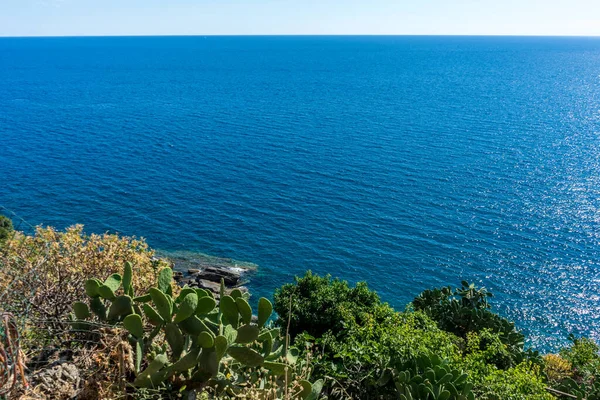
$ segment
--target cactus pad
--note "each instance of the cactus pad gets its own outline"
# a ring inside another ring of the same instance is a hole
[[[171,283],[173,278],[172,271],[171,267],[165,267],[159,272],[157,286],[159,290],[168,295],[172,294]]]
[[[105,320],[106,318],[106,308],[103,302],[99,297],[94,297],[90,302],[90,308],[95,315],[101,320]]]
[[[262,342],[262,341],[271,340],[273,341],[279,337],[280,333],[280,328],[272,328],[274,329],[267,330],[263,330],[260,334],[258,338],[258,340]]]
[[[319,397],[323,387],[323,380],[318,380],[312,384],[304,379],[299,382],[303,389],[299,394],[298,397],[303,400],[317,400]]]
[[[244,344],[251,343],[258,339],[259,333],[259,328],[254,325],[244,325],[238,328],[237,333],[236,343],[242,343]]]
[[[235,297],[236,306],[237,304],[238,311],[244,324],[248,324],[251,322],[252,318],[252,310],[250,306],[247,301],[240,297],[236,298]]]
[[[144,332],[142,320],[141,316],[136,314],[129,314],[123,321],[124,327],[128,330],[130,334],[136,338],[140,338],[143,337]]]
[[[138,296],[133,298],[134,302],[141,302],[143,303],[148,302],[152,300],[151,296],[148,294],[140,296]]]
[[[143,351],[143,340],[144,339],[140,338],[136,341],[135,352],[135,367],[136,373],[140,371],[144,352]]]
[[[132,280],[133,276],[132,264],[128,261],[126,261],[124,266],[124,270],[122,282],[124,291],[124,293],[128,295],[133,296]]]
[[[98,294],[103,298],[109,300],[114,300],[116,297],[114,292],[110,287],[105,285],[101,285],[98,289]]]
[[[214,338],[209,333],[205,332],[201,332],[198,337],[198,344],[203,348],[212,348],[214,345]]]
[[[90,279],[85,282],[85,288],[86,294],[90,297],[94,298],[99,296],[100,295],[98,291],[99,287],[103,284],[97,279],[93,278],[94,279]]]
[[[152,324],[157,325],[164,323],[164,320],[153,307],[148,304],[143,304],[142,308],[147,318],[149,319]]]
[[[120,274],[113,274],[107,278],[104,283],[104,286],[106,286],[110,288],[113,292],[116,292],[120,286],[122,281],[122,278]]]
[[[199,297],[198,304],[196,310],[196,315],[200,316],[201,315],[207,314],[214,310],[216,306],[216,302],[213,297],[205,296],[200,298]]]
[[[173,323],[169,323],[165,325],[164,330],[165,336],[168,343],[171,348],[172,352],[173,359],[178,359],[182,352],[184,348],[184,337],[179,327]]]
[[[290,370],[289,366],[286,364],[278,362],[273,362],[265,361],[263,365],[263,367],[267,369],[272,373],[275,375],[280,376],[285,374],[286,372],[286,368]]]
[[[201,353],[198,365],[199,369],[199,375],[203,376],[204,378],[209,377],[213,377],[217,375],[218,371],[219,364],[217,359],[215,349],[203,349]]]
[[[271,354],[272,349],[273,345],[273,341],[270,339],[263,341],[262,349],[263,355],[264,356],[266,360]]]
[[[234,347],[229,347],[228,354],[237,361],[248,367],[257,367],[262,365],[264,361],[264,357],[256,351],[246,347],[236,346]]]
[[[231,345],[236,342],[238,331],[232,327],[233,326],[227,325],[224,330],[223,336],[227,339],[228,345]]]
[[[77,319],[82,320],[86,319],[92,316],[91,315],[91,314],[87,304],[82,302],[75,302],[73,305],[73,310]]]
[[[201,349],[200,347],[196,347],[191,349],[188,353],[173,364],[170,368],[172,372],[183,372],[195,367],[198,362],[198,358],[200,354]]]
[[[225,336],[219,335],[214,340],[214,345],[217,359],[219,362],[226,352],[228,348],[228,342]]]
[[[197,295],[194,290],[193,292],[187,294],[180,303],[179,308],[175,317],[174,322],[180,322],[186,319],[194,314],[198,305],[198,299]]]
[[[179,295],[175,301],[176,304],[180,304],[187,294],[192,293],[196,293],[195,289],[187,286],[186,286],[180,291]]]
[[[173,313],[172,304],[168,298],[161,290],[154,288],[150,288],[149,293],[155,306],[158,313],[162,318],[164,320],[168,322],[172,321],[172,311]]]
[[[237,328],[238,324],[239,315],[237,305],[234,299],[230,296],[224,295],[226,296],[221,297],[220,302],[220,309],[226,319],[226,322],[230,324],[235,328]]]
[[[131,297],[124,295],[125,296],[120,296],[114,299],[109,309],[108,314],[108,319],[113,320],[121,316],[125,316],[129,314],[133,313],[133,306],[132,308],[133,303]]]
[[[193,335],[198,335],[203,332],[208,332],[206,333],[212,334],[212,332],[207,326],[204,322],[195,316],[192,316],[178,323],[180,327],[185,333]]]
[[[260,298],[258,304],[258,324],[259,328],[262,328],[271,316],[273,309],[272,303],[268,299],[264,298]]]
[[[160,371],[168,362],[166,355],[162,354],[156,356],[153,361],[149,364],[147,368],[138,375],[134,381],[134,385],[138,387],[142,387],[149,388],[153,387],[157,384],[152,382],[151,377],[153,375]]]

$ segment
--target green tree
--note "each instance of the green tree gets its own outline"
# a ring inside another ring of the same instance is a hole
[[[276,290],[274,297],[274,308],[279,316],[276,324],[287,330],[289,317],[289,332],[292,337],[304,332],[316,337],[320,337],[328,331],[334,332],[335,335],[343,335],[347,327],[348,317],[360,321],[363,314],[369,313],[377,306],[381,304],[379,297],[375,292],[369,290],[365,282],[360,282],[352,289],[345,280],[332,279],[330,275],[322,277],[307,271],[304,277],[296,277],[295,284],[287,284]]]

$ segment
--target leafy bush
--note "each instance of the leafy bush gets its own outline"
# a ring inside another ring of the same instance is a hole
[[[478,332],[470,332],[467,336],[465,347],[461,356],[453,361],[453,366],[468,373],[470,381],[474,384],[473,391],[478,399],[488,399],[492,400],[499,399],[543,399],[550,398],[545,390],[544,377],[541,373],[541,366],[529,360],[512,367],[513,358],[506,345],[500,339],[499,335],[487,329]]]
[[[478,399],[487,400],[550,400],[555,398],[546,391],[546,385],[543,380],[540,367],[528,361],[527,361],[507,370],[494,370],[481,381],[476,384],[476,393]]]
[[[561,349],[560,355],[545,359],[552,361],[547,364],[547,375],[549,380],[553,387],[559,390],[581,398],[592,399],[600,399],[600,347],[593,340],[586,338],[577,338],[570,336],[571,346]],[[561,375],[557,375],[555,372],[557,359],[563,359]],[[571,370],[566,370],[568,365]]]
[[[60,232],[50,227],[46,228],[38,227],[34,236],[28,236],[18,232],[6,242],[0,254],[0,288],[0,299],[4,311],[12,312],[26,322],[38,328],[49,329],[50,336],[58,330],[62,331],[74,301],[85,299],[84,283],[89,277],[101,273],[107,275],[121,271],[125,261],[130,260],[135,271],[134,284],[141,292],[146,290],[155,283],[157,271],[163,263],[153,258],[154,254],[143,240],[110,234],[98,235],[87,235],[83,233],[83,226],[77,225]]]
[[[478,332],[468,332],[465,351],[465,357],[472,359],[476,359],[487,365],[493,365],[500,369],[507,369],[514,365],[514,359],[507,345],[503,343],[498,333],[495,333],[489,329],[484,329]]]
[[[555,354],[548,354],[544,356],[544,371],[546,375],[549,382],[555,382],[553,383],[562,382],[565,378],[570,378],[573,374],[573,368],[571,363],[559,355]]]
[[[506,356],[503,360],[498,360],[498,367],[505,368],[516,365],[523,361],[527,357],[538,357],[534,353],[530,354],[524,351],[524,335],[517,331],[513,323],[491,311],[491,306],[487,299],[493,296],[484,288],[478,288],[474,285],[463,281],[461,287],[454,290],[450,287],[440,289],[426,290],[413,300],[414,309],[424,312],[437,322],[440,329],[453,333],[462,338],[466,339],[470,333],[486,331],[488,338],[490,333],[494,333],[505,346]]]
[[[309,270],[304,277],[295,279],[295,284],[287,284],[276,290],[274,296],[274,308],[279,317],[276,322],[278,326],[287,328],[289,318],[289,332],[292,337],[304,332],[316,337],[320,337],[328,331],[343,334],[349,320],[360,321],[364,315],[369,313],[380,304],[380,300],[376,293],[368,289],[367,284],[363,282],[359,283],[353,288],[349,287],[347,282],[337,279],[333,279],[328,275],[324,277],[313,275]]]
[[[591,379],[595,377],[600,377],[600,346],[590,339],[586,338],[577,338],[570,336],[571,346],[561,349],[560,356],[572,364],[573,371],[578,379]]]
[[[385,386],[378,383],[383,373],[434,353],[448,359],[458,357],[457,337],[439,329],[434,321],[421,312],[398,313],[388,305],[381,303],[376,293],[369,290],[366,284],[360,283],[353,289],[347,283],[327,276],[321,277],[308,272],[304,277],[296,279],[296,285],[286,285],[275,293],[275,308],[279,314],[278,324],[285,328],[290,316],[290,332],[296,335],[296,346],[303,349],[306,343],[316,346],[316,352],[320,355],[314,362],[314,376],[330,380],[329,394],[334,398],[350,397],[355,398],[376,398],[380,396],[396,396],[396,387],[391,380]],[[291,310],[288,314],[292,296]]]
[[[458,349],[455,336],[442,331],[424,314],[416,312],[397,313],[388,305],[381,305],[365,316],[361,324],[352,323],[345,337],[338,340],[332,335],[326,335],[320,340],[316,340],[324,357],[315,365],[316,376],[329,376],[336,379],[344,390],[357,398],[362,398],[394,393],[396,389],[393,383],[382,385],[378,381],[385,371],[396,368],[400,369],[424,356],[435,354],[444,359],[451,359],[458,356]]]

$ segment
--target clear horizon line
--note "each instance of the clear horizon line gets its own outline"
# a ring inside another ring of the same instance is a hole
[[[104,37],[342,37],[363,37],[367,36],[372,37],[522,37],[575,38],[600,38],[600,34],[589,35],[569,34],[564,34],[560,35],[554,34],[368,34],[360,34],[355,34],[110,34],[56,35],[6,35],[0,34],[0,38],[81,38]]]

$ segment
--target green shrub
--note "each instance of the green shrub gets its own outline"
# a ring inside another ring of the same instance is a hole
[[[569,375],[559,379],[554,379],[550,381],[553,387],[561,391],[583,398],[592,400],[596,399],[600,399],[600,347],[593,340],[586,338],[577,338],[570,336],[572,344],[568,347],[561,349],[560,353],[560,357],[547,358],[547,360],[552,360],[558,358],[562,358],[570,368],[570,371],[564,371],[562,375]],[[549,378],[553,375],[548,374]]]
[[[527,361],[507,370],[501,370],[497,369],[493,370],[479,382],[475,385],[476,398],[484,400],[551,400],[555,398],[546,391],[546,385],[543,380],[540,367],[528,361]]]
[[[494,333],[489,329],[484,329],[479,332],[468,332],[465,351],[465,357],[482,361],[485,364],[493,365],[500,369],[507,369],[514,365],[514,359],[507,345],[503,343],[498,333]]]
[[[331,336],[322,343],[329,347],[338,359],[345,363],[345,369],[350,370],[357,368],[352,364],[368,365],[380,369],[389,366],[402,365],[423,355],[434,353],[443,358],[452,358],[458,354],[457,340],[455,336],[442,331],[426,316],[419,312],[410,312],[398,313],[385,304],[376,309],[373,313],[366,315],[362,325],[356,324],[352,325],[343,340],[332,340]]]
[[[579,379],[583,379],[596,377],[600,377],[600,346],[590,339],[586,338],[577,338],[570,336],[571,346],[561,349],[560,356],[571,363],[575,373]]]
[[[463,281],[461,287],[454,290],[450,287],[440,289],[426,290],[413,300],[413,305],[416,310],[422,311],[436,321],[440,329],[450,332],[462,338],[466,339],[470,333],[486,331],[488,337],[492,332],[505,345],[506,357],[502,360],[498,360],[498,367],[505,368],[516,365],[529,357],[538,358],[537,353],[524,352],[524,335],[517,331],[513,323],[491,311],[491,306],[487,299],[493,295],[484,288],[478,288],[474,285]]]
[[[357,398],[366,398],[395,393],[396,389],[393,383],[382,385],[378,381],[387,370],[394,369],[402,370],[420,358],[434,354],[442,359],[452,359],[458,357],[457,337],[442,331],[424,314],[417,312],[398,313],[386,305],[382,305],[365,316],[362,324],[352,324],[344,338],[339,340],[331,335],[326,335],[320,342],[324,356],[321,363],[314,367],[316,376],[330,376],[336,379],[345,391]]]
[[[348,282],[337,279],[333,279],[328,275],[324,277],[314,275],[309,271],[301,278],[295,277],[295,284],[287,284],[276,290],[274,297],[274,308],[279,317],[276,323],[279,327],[287,328],[289,316],[289,332],[292,337],[304,332],[316,337],[320,337],[328,331],[333,331],[337,336],[343,334],[347,328],[346,324],[350,320],[360,321],[364,314],[368,314],[377,306],[381,304],[379,297],[375,292],[369,290],[366,283],[360,282],[353,288],[349,287]]]
[[[382,386],[379,381],[384,373],[398,367],[402,367],[422,357],[434,354],[445,360],[458,357],[457,337],[439,329],[434,321],[422,312],[410,312],[398,313],[389,305],[381,303],[377,295],[361,282],[351,289],[345,281],[318,276],[308,272],[304,277],[296,279],[296,285],[286,285],[277,291],[275,297],[275,310],[281,315],[277,323],[285,329],[286,325],[291,295],[290,331],[296,338],[295,345],[299,348],[315,345],[320,356],[313,363],[315,377],[330,379],[329,395],[334,398],[352,397],[359,398],[396,397],[396,388],[392,380]]]

